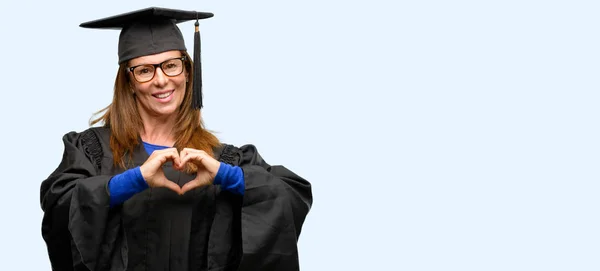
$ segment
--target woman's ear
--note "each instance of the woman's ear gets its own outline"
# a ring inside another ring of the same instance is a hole
[[[135,95],[135,89],[134,85],[130,79],[128,82],[128,83],[130,90],[133,95]]]

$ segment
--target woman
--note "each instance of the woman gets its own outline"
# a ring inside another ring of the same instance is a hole
[[[61,165],[41,184],[41,203],[44,214],[42,232],[54,270],[299,270],[297,242],[305,218],[312,204],[311,184],[282,166],[271,166],[264,161],[252,145],[237,147],[220,143],[216,137],[204,129],[200,118],[201,98],[201,83],[198,30],[196,26],[194,62],[190,59],[177,23],[189,20],[209,18],[213,14],[157,8],[149,8],[82,24],[83,28],[122,28],[119,40],[119,64],[112,102],[92,124],[103,123],[102,127],[91,128],[81,133],[69,132],[63,138],[65,149]]]

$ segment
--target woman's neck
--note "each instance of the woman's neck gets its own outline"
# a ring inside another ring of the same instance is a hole
[[[175,115],[162,118],[158,118],[149,116],[142,116],[143,129],[140,133],[141,138],[144,142],[156,145],[167,146],[174,146],[175,142],[174,128],[175,126]]]

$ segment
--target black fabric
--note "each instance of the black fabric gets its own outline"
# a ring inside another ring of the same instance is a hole
[[[174,20],[174,22],[179,23],[192,20],[211,18],[215,15],[212,13],[180,10],[157,7],[150,7],[142,9],[108,17],[83,23],[79,26],[89,28],[114,29],[120,29],[132,23],[137,21],[150,19],[160,17]]]
[[[101,29],[112,29],[121,30],[118,49],[119,63],[121,63],[140,56],[150,55],[172,50],[186,50],[184,40],[181,32],[176,24],[192,20],[206,19],[215,16],[212,13],[180,10],[155,7],[152,7],[82,23],[79,27]]]
[[[106,188],[109,178],[124,170],[113,167],[108,143],[110,132],[107,128],[92,128],[83,133],[69,133],[63,137],[65,151],[61,164],[41,185],[41,203],[44,214],[42,225],[42,233],[48,247],[49,256],[54,270],[299,270],[297,242],[305,218],[312,204],[312,196],[310,183],[281,166],[270,166],[260,156],[253,145],[248,145],[237,148],[227,144],[215,151],[215,155],[222,161],[240,166],[244,172],[246,188],[244,197],[220,190],[218,186],[203,187],[179,196],[166,188],[149,189],[137,194],[120,206],[109,210],[109,198]],[[193,176],[173,170],[170,164],[165,164],[164,169],[167,178],[182,185],[191,180]],[[148,157],[141,143],[133,154],[132,166],[141,165]],[[85,151],[98,148],[93,144],[99,144],[102,151],[101,168],[96,168],[99,152]],[[93,132],[97,140],[92,140],[88,131]]]
[[[202,71],[201,66],[196,66],[198,67],[194,67],[193,95],[193,99],[192,104],[193,108],[202,108]],[[196,49],[194,50],[193,61],[195,63],[201,63],[201,43],[199,31],[199,24],[196,20],[195,26],[194,41],[194,46]]]
[[[100,170],[102,161],[103,153],[101,144],[100,144],[98,136],[91,130],[87,130],[81,133],[82,146],[86,156],[90,158],[96,169],[98,171]]]

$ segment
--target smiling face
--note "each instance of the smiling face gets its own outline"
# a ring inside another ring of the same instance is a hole
[[[133,73],[140,71],[129,72],[129,76],[132,88],[136,96],[137,107],[142,119],[149,117],[154,118],[166,118],[175,116],[185,96],[187,72],[184,67],[180,75],[172,76],[167,76],[160,66],[155,68],[154,77],[150,81],[141,83],[136,80]],[[135,58],[129,61],[128,67],[133,67],[146,64],[159,64],[171,59],[183,56],[180,51],[169,51],[162,53]],[[165,69],[172,68],[172,64],[167,63],[163,66]],[[141,73],[147,73],[149,70],[142,70]]]

